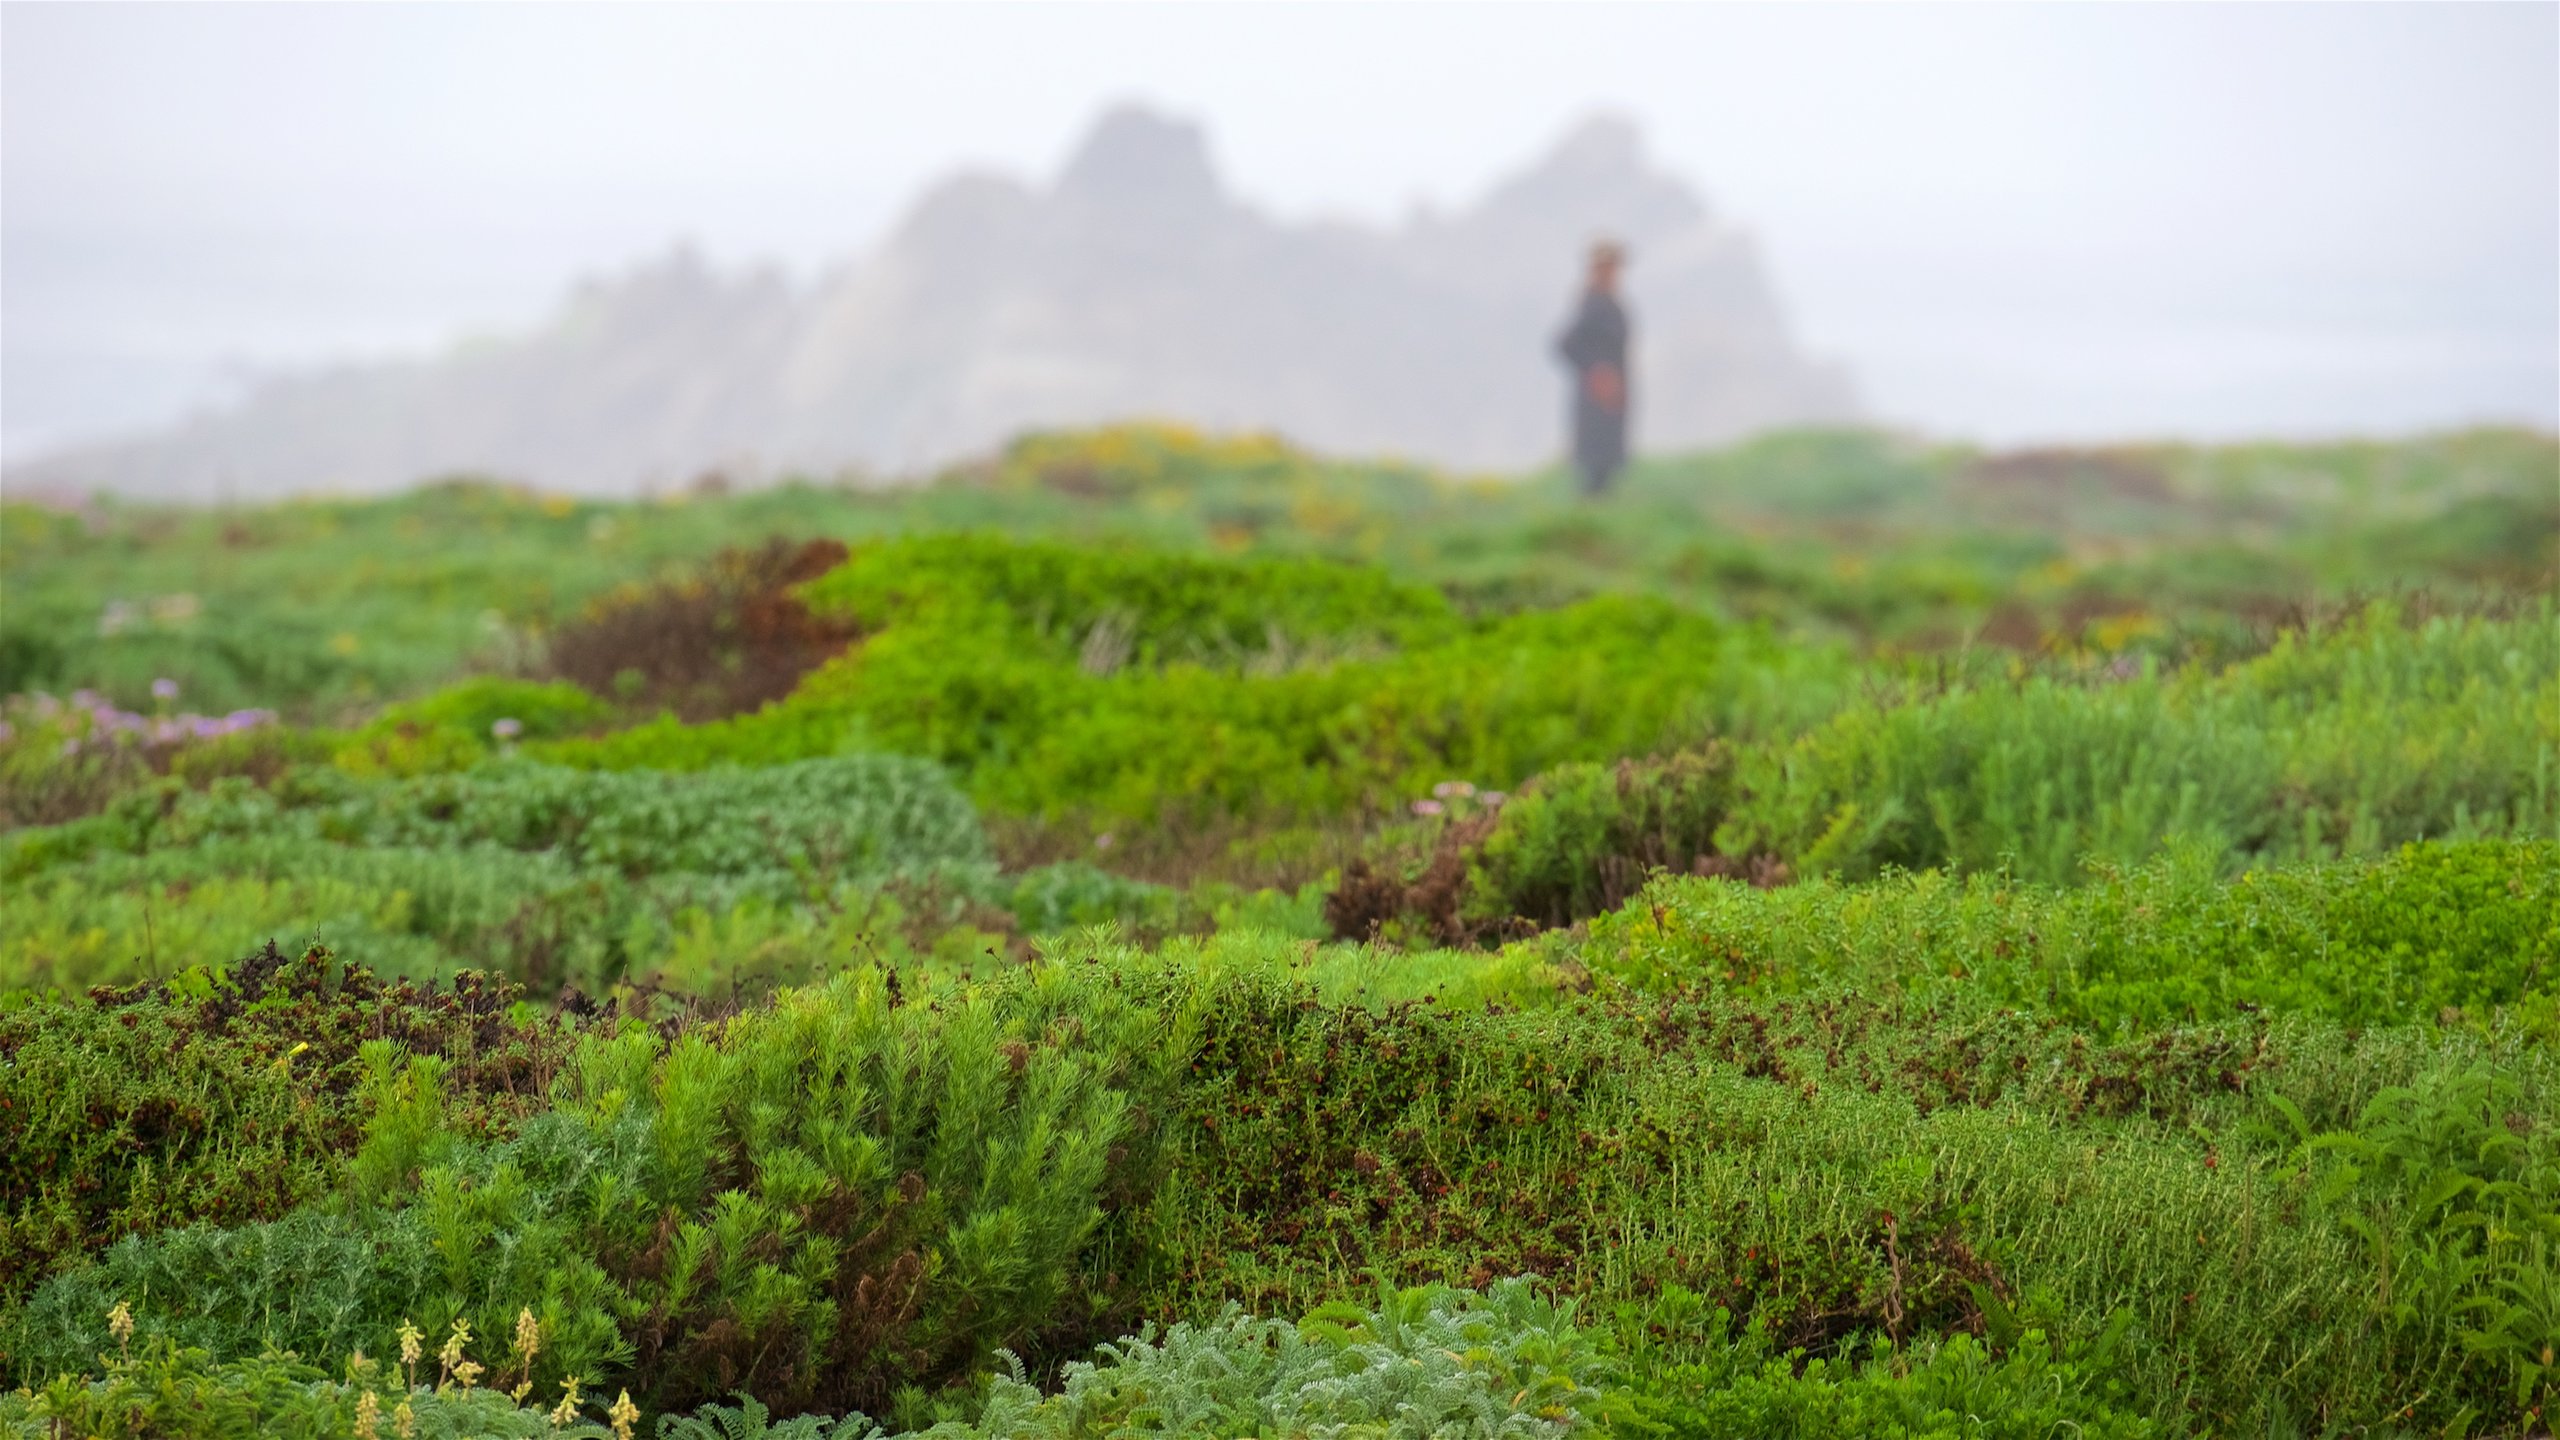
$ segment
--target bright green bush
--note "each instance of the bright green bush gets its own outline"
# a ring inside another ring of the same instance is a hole
[[[460,681],[423,696],[384,707],[354,738],[360,739],[406,730],[452,730],[493,748],[508,740],[554,738],[579,732],[612,718],[609,706],[576,686],[562,682],[541,682],[498,676],[481,676]]]
[[[1666,605],[1614,599],[1461,627],[1432,596],[1410,596],[1356,570],[1078,552],[1055,546],[915,541],[874,547],[809,589],[810,603],[880,627],[845,656],[812,674],[790,700],[752,716],[693,728],[663,722],[600,739],[542,746],[547,759],[612,768],[692,768],[728,759],[762,763],[859,747],[927,757],[951,766],[981,804],[1013,814],[1123,821],[1314,818],[1393,808],[1456,775],[1500,785],[1565,761],[1648,753],[1720,733],[1789,728],[1825,711],[1837,660],[1827,652],[1795,652]],[[1132,616],[1113,631],[1087,614]]]
[[[1169,928],[1180,920],[1178,893],[1164,887],[1131,880],[1084,863],[1070,861],[1035,868],[1010,881],[1006,904],[1017,924],[1028,934],[1045,935],[1102,924],[1129,923],[1138,928]]]
[[[385,707],[369,723],[342,738],[332,752],[333,763],[350,774],[367,777],[406,776],[465,769],[511,751],[516,740],[552,738],[598,728],[613,717],[611,706],[567,682],[540,682],[495,676],[477,676],[425,695]]]
[[[986,535],[953,535],[888,541],[856,553],[850,562],[804,588],[803,600],[816,612],[848,620],[875,634],[901,628],[976,635],[1105,674],[1127,664],[1151,669],[1177,663],[1274,671],[1371,647],[1407,648],[1449,638],[1462,627],[1447,600],[1436,590],[1394,580],[1377,568],[1302,558],[1205,558],[1142,548],[1023,543]]]
[[[1468,858],[1468,909],[1479,918],[1520,917],[1544,926],[1562,925],[1610,910],[1641,889],[1652,870],[1687,871],[1712,855],[1713,837],[1732,807],[1731,761],[1722,746],[1647,762],[1565,766],[1538,777],[1502,805],[1488,833]]]
[[[1590,927],[1589,942],[1570,951],[1577,964],[1640,986],[1704,983],[1760,994],[1849,985],[1933,995],[1960,990],[2103,1027],[2164,1025],[2269,1010],[2363,1025],[2437,1021],[2449,1011],[2482,1019],[2499,1006],[2548,1005],[2560,969],[2560,847],[2548,842],[2482,841],[2408,846],[2380,862],[2333,862],[2218,878],[2208,860],[2193,855],[2102,875],[2069,891],[1992,876],[1899,875],[1861,886],[1826,881],[1765,892],[1711,880],[1667,879]]]
[[[1770,1440],[2039,1440],[2058,1434],[2140,1440],[2183,1428],[2138,1415],[2112,1366],[2123,1332],[2103,1329],[2084,1353],[2065,1354],[2038,1330],[2023,1330],[2006,1314],[1989,1342],[1964,1332],[1902,1348],[1885,1339],[1818,1358],[1799,1349],[1780,1354],[1762,1326],[1733,1335],[1731,1313],[1674,1284],[1653,1300],[1619,1306],[1609,1338],[1632,1380],[1618,1416],[1618,1432],[1716,1440],[1738,1436]]]
[[[1776,737],[1657,758],[1556,766],[1489,811],[1483,800],[1450,799],[1445,819],[1384,831],[1343,871],[1327,912],[1337,936],[1465,945],[1580,921],[1625,902],[1655,873],[1731,875],[1766,885],[1800,872],[1857,880],[1898,869],[1986,871],[2055,885],[2080,881],[2097,866],[2142,864],[2175,849],[2229,875],[2249,866],[2381,853],[2412,839],[2548,838],[2560,828],[2560,628],[2560,612],[2509,622],[2435,622],[2410,630],[2379,609],[2318,639],[2282,641],[2266,655],[2229,671],[2099,681],[2042,673],[2005,688],[1960,687],[1943,695],[1878,697],[1794,738]]]

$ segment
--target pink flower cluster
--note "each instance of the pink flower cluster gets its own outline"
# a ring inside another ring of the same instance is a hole
[[[271,709],[243,709],[221,716],[183,714],[151,716],[121,709],[95,692],[84,689],[73,692],[68,705],[41,691],[30,698],[25,707],[28,717],[41,724],[78,730],[62,742],[62,753],[68,756],[89,747],[125,743],[166,744],[215,738],[274,723],[278,717]],[[164,701],[175,697],[177,686],[165,680],[154,684],[154,694]],[[0,721],[0,740],[15,738],[15,729]]]
[[[1503,791],[1481,790],[1468,781],[1445,781],[1434,785],[1432,798],[1418,799],[1410,803],[1410,811],[1417,816],[1430,817],[1449,813],[1453,806],[1497,807],[1508,797]]]

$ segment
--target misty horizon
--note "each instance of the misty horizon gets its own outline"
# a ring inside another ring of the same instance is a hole
[[[1478,203],[1520,159],[1592,114],[1632,116],[1661,163],[1755,245],[1801,353],[1845,366],[1875,424],[1988,444],[2397,433],[2489,422],[2560,428],[2559,26],[2550,7],[2100,14],[1994,11],[1531,15],[1394,11],[1364,20],[1312,12],[1147,13],[1151,45],[1114,57],[1114,12],[1003,12],[1025,51],[1051,41],[1052,75],[971,41],[966,23],[920,11],[637,12],[623,30],[593,16],[37,10],[7,7],[4,456],[11,464],[171,424],[277,376],[427,358],[548,326],[576,286],[612,288],[684,247],[729,282],[766,268],[801,290],[878,251],[936,177],[985,172],[1044,187],[1093,117],[1130,100],[1200,125],[1227,195],[1284,226],[1389,232]],[[1348,118],[1295,105],[1274,75],[1345,75]],[[1427,42],[1444,63],[1401,102],[1381,88]],[[944,98],[893,72],[968,57]],[[233,57],[275,62],[275,95],[246,94]],[[809,86],[825,58],[865,72],[841,97]],[[596,50],[585,72],[546,71],[541,58],[572,42]],[[2250,63],[2275,54],[2302,62],[2280,77]],[[1253,429],[1253,416],[1162,416]],[[323,112],[345,135],[296,133]],[[1573,277],[1555,275],[1556,319]]]

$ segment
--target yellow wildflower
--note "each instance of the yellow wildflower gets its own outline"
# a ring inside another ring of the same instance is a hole
[[[465,1348],[472,1337],[467,1319],[456,1317],[450,1334],[439,1353],[441,1370],[437,1388],[442,1389],[447,1378],[453,1375],[459,1367],[467,1363]]]
[[[564,1426],[578,1417],[580,1377],[572,1375],[562,1381],[564,1396],[549,1416],[550,1422],[555,1428]]]

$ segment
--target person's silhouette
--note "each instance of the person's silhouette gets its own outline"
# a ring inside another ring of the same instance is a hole
[[[1555,343],[1557,352],[1572,371],[1572,456],[1585,496],[1604,494],[1626,459],[1629,388],[1627,366],[1629,319],[1617,295],[1618,278],[1625,256],[1620,246],[1606,240],[1594,246],[1590,256],[1586,286],[1572,322]]]

